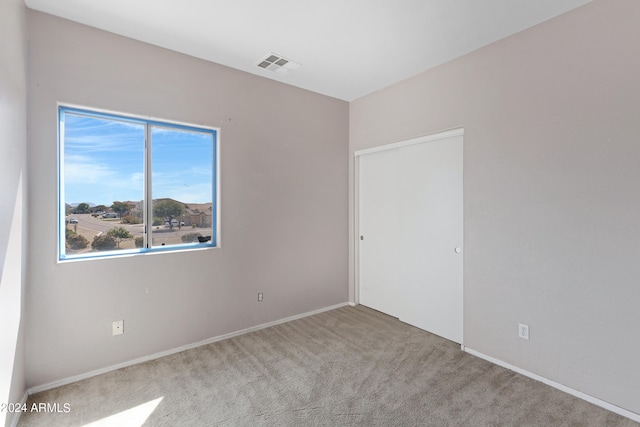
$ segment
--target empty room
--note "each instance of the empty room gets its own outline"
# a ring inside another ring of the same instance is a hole
[[[637,126],[640,109],[640,3],[635,0],[359,0],[312,2],[153,1],[0,0],[0,323],[0,426],[195,426],[382,425],[631,426],[640,424],[640,285],[640,147]]]

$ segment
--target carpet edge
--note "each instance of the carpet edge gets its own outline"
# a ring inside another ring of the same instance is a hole
[[[30,387],[25,394],[26,398],[34,394],[49,390],[76,382],[127,367],[157,359],[174,354],[220,341],[274,326],[329,311],[347,306],[351,306],[349,302],[346,302],[337,304],[277,320],[257,325],[252,327],[213,337],[200,341],[156,353],[87,372],[47,383],[42,385]]]
[[[508,363],[462,345],[461,347],[463,351],[479,358],[517,373],[557,389],[585,401],[637,422],[640,422],[640,414],[633,412],[610,403],[598,398],[559,383]]]

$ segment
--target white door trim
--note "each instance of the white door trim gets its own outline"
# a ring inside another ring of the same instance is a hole
[[[464,128],[458,128],[433,134],[425,135],[410,139],[365,149],[355,151],[354,156],[357,160],[359,156],[363,155],[402,147],[448,138],[458,136],[464,136]]]

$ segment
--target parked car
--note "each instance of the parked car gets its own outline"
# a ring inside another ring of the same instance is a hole
[[[176,219],[172,219],[171,221],[171,225],[176,226],[181,225],[179,226],[183,226],[185,225],[184,221],[179,221]]]
[[[72,224],[76,224],[78,223],[78,219],[73,217],[69,219],[69,223]]]
[[[118,217],[117,213],[113,212],[115,213],[105,213],[101,216],[104,218],[116,218]]]

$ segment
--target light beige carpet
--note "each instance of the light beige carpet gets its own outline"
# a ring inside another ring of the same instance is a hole
[[[80,426],[94,422],[117,426],[134,425],[157,426],[536,426],[638,426],[634,422],[535,381],[462,352],[458,345],[367,308],[360,306],[341,308],[123,369],[31,396],[27,405],[40,402],[70,404],[70,413],[25,413],[18,426]]]

